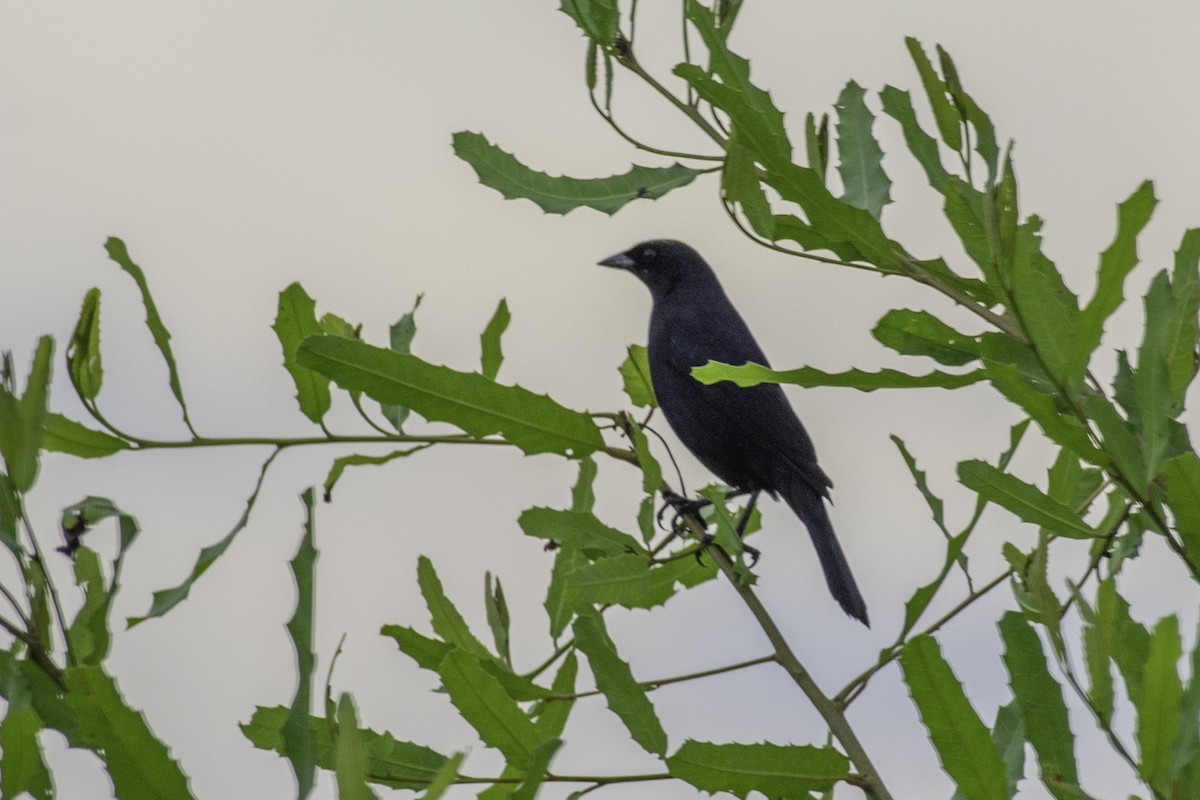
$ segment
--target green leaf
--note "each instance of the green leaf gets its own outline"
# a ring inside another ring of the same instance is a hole
[[[315,785],[316,757],[316,741],[309,719],[311,714],[312,692],[312,680],[315,669],[314,641],[315,565],[318,555],[315,544],[314,494],[311,486],[301,494],[305,514],[304,531],[297,553],[289,563],[297,587],[297,601],[295,611],[286,626],[296,654],[298,677],[297,689],[285,723],[281,730],[284,752],[297,779],[299,800],[308,797]],[[348,722],[353,728],[357,733],[357,723]],[[339,708],[339,729],[343,725]],[[342,702],[348,702],[348,695],[343,695]],[[339,787],[342,775],[339,770]],[[349,712],[353,715],[352,705]]]
[[[547,396],[535,394],[520,387],[502,386],[476,373],[464,373],[428,363],[413,356],[373,347],[364,343],[329,337],[314,337],[303,341],[299,351],[300,362],[325,374],[347,390],[362,391],[381,403],[404,404],[431,421],[450,422],[476,438],[498,433],[527,454],[553,452],[579,458],[604,446],[599,430],[589,415],[563,407]]]
[[[1179,711],[1179,728],[1175,743],[1170,769],[1171,775],[1182,775],[1190,769],[1193,778],[1199,777],[1195,771],[1200,765],[1200,638],[1195,638],[1191,655],[1191,676],[1187,687],[1181,699]]]
[[[1172,406],[1182,404],[1186,390],[1198,372],[1195,354],[1200,333],[1200,229],[1191,229],[1185,233],[1179,248],[1176,252],[1171,281],[1172,301],[1170,314],[1165,326],[1166,330],[1162,337],[1165,344],[1164,351],[1171,390]]]
[[[170,345],[171,336],[160,316],[152,297],[144,272],[131,258],[124,242],[115,236],[106,240],[105,247],[108,256],[133,278],[139,290],[146,313],[146,324],[156,345],[160,351],[168,370],[170,387],[180,407],[183,419],[190,432],[195,436],[196,434],[190,420],[176,365]]]
[[[726,112],[752,157],[769,169],[791,163],[791,146],[784,127],[782,114],[766,92],[751,82],[749,61],[726,48],[725,34],[717,28],[713,11],[694,0],[688,0],[685,15],[702,37],[710,55],[710,70],[706,71],[692,64],[680,64],[674,69],[675,74],[687,80],[703,99]]]
[[[77,323],[67,347],[66,353],[69,375],[78,395],[85,401],[95,399],[102,385],[103,373],[100,345],[100,289],[93,288],[85,295]]]
[[[1148,653],[1143,672],[1143,691],[1137,705],[1137,738],[1140,754],[1139,772],[1146,781],[1165,795],[1170,794],[1172,756],[1180,723],[1180,709],[1183,696],[1183,687],[1176,665],[1183,652],[1176,616],[1169,616],[1159,621],[1151,635]]]
[[[638,465],[643,475],[642,489],[646,495],[652,497],[659,491],[663,484],[662,470],[661,466],[650,450],[649,442],[643,427],[630,418],[628,427]]]
[[[945,198],[943,213],[959,238],[967,255],[979,266],[981,272],[988,283],[998,287],[1003,285],[1000,280],[997,264],[997,255],[993,238],[989,236],[989,227],[985,208],[986,196],[957,176],[949,175],[941,188]]]
[[[507,306],[506,300],[502,298],[481,335],[481,370],[483,375],[494,381],[503,360],[503,353],[501,347],[501,338],[510,323],[511,315]]]
[[[365,727],[358,730],[358,737],[368,755],[368,771],[370,782],[398,789],[424,789],[447,763],[447,757],[421,745],[396,740],[388,733],[381,734]],[[251,720],[239,726],[244,735],[257,748],[283,753],[282,729],[289,714],[288,707],[258,707]],[[322,717],[313,717],[308,721],[315,735],[317,763],[321,769],[334,770],[334,738],[331,721]]]
[[[625,392],[634,406],[656,408],[657,404],[650,377],[647,348],[642,345],[630,345],[627,349],[627,356],[618,369],[622,377]]]
[[[444,592],[442,584],[432,563],[426,556],[420,556],[418,562],[418,584],[431,616],[431,620],[434,631],[445,641],[463,651],[488,660],[498,660],[470,630],[465,620]]]
[[[1165,270],[1154,277],[1144,299],[1146,319],[1142,343],[1138,352],[1137,369],[1134,375],[1134,392],[1138,408],[1146,471],[1142,477],[1147,482],[1154,479],[1166,454],[1169,432],[1169,423],[1182,412],[1182,402],[1176,402],[1172,394],[1168,362],[1173,349],[1172,335],[1177,331],[1173,296]],[[1195,358],[1194,353],[1188,353],[1189,358]]]
[[[15,386],[0,384],[0,455],[4,460],[6,471],[16,492],[27,492],[35,483],[39,464],[39,454],[43,444],[47,412],[53,341],[48,335],[39,339],[23,395],[17,397]]]
[[[1165,461],[1161,471],[1166,483],[1167,502],[1174,518],[1175,525],[1185,549],[1193,563],[1200,561],[1200,460],[1194,452],[1189,452]]]
[[[999,153],[992,124],[989,118],[962,87],[956,69],[948,52],[938,45],[936,49],[947,87],[952,98],[954,107],[960,116],[972,125],[976,133],[975,148],[988,168],[988,184],[994,183],[997,174]]]
[[[485,573],[485,608],[488,625],[492,632],[496,650],[505,665],[511,670],[512,666],[512,661],[510,649],[510,616],[501,584],[497,577],[494,582],[490,571]]]
[[[405,314],[389,328],[389,345],[391,350],[405,354],[411,354],[411,344],[416,332],[415,314],[421,303],[424,295],[418,294],[411,310]],[[390,422],[397,432],[403,433],[403,424],[409,415],[410,411],[406,406],[398,405],[381,404],[381,410],[385,418]]]
[[[36,800],[52,800],[54,793],[52,777],[46,765],[37,735],[44,728],[44,723],[34,707],[29,682],[23,674],[17,661],[13,660],[0,661],[0,692],[7,701],[7,707],[0,725],[0,796],[7,800],[27,794]]]
[[[1145,627],[1131,618],[1128,604],[1116,590],[1115,582],[1110,578],[1101,582],[1097,595],[1097,629],[1104,638],[1103,645],[1104,651],[1111,655],[1126,685],[1126,692],[1135,707],[1140,706],[1143,690],[1143,669],[1148,657],[1151,637]]]
[[[343,693],[338,701],[337,712],[337,734],[334,742],[333,763],[339,798],[343,800],[373,800],[378,796],[367,786],[368,774],[368,758],[364,743],[360,734],[354,702],[349,694]]]
[[[51,452],[60,452],[84,458],[96,458],[108,456],[131,447],[128,442],[104,432],[91,429],[60,414],[52,412],[46,415],[44,435],[42,446],[44,450]]]
[[[961,130],[962,116],[955,108],[949,95],[949,87],[937,74],[918,40],[912,37],[906,37],[905,42],[919,74],[934,115],[942,140],[952,149],[958,151],[962,149]]]
[[[883,206],[890,202],[890,181],[882,166],[883,153],[872,132],[875,117],[865,103],[865,89],[851,80],[843,89],[836,104],[838,119],[836,127],[839,159],[838,168],[844,188],[842,200],[851,205],[865,210],[876,219],[880,218]]]
[[[1102,468],[1112,467],[1112,461],[1106,454],[1094,446],[1087,431],[1075,417],[1064,414],[1059,411],[1052,397],[1031,386],[1015,365],[989,361],[987,368],[988,377],[996,388],[1006,397],[1020,407],[1034,420],[1049,439],[1070,450],[1084,460]]]
[[[934,372],[923,375],[913,375],[889,369],[871,372],[854,369],[839,373],[830,373],[811,367],[802,367],[790,370],[775,370],[753,363],[737,366],[711,361],[704,365],[693,368],[691,375],[702,382],[710,384],[729,380],[742,387],[766,383],[796,384],[803,387],[828,386],[848,387],[867,392],[879,389],[904,388],[957,388],[986,379],[988,375],[982,370],[961,374]]]
[[[610,709],[621,719],[637,744],[651,754],[664,756],[668,745],[667,736],[642,686],[636,682],[627,663],[620,658],[608,634],[602,617],[592,610],[575,618],[573,628],[577,648],[586,655],[598,689],[603,694]]]
[[[1124,300],[1123,289],[1125,278],[1138,262],[1137,238],[1148,222],[1157,203],[1151,182],[1146,181],[1128,198],[1118,206],[1118,225],[1114,241],[1101,255],[1095,291],[1092,298],[1081,313],[1074,343],[1076,363],[1086,368],[1089,358],[1100,342],[1105,322]]]
[[[969,702],[960,683],[942,656],[936,640],[926,634],[912,638],[902,651],[899,659],[904,679],[944,769],[967,800],[1008,800],[1005,767],[989,732]]]
[[[618,31],[619,14],[614,0],[561,0],[560,10],[573,19],[587,37],[601,46],[611,46]]]
[[[903,355],[928,356],[944,366],[963,366],[979,358],[979,338],[961,333],[927,312],[904,309],[893,309],[883,316],[872,331],[873,336],[881,343]]]
[[[467,722],[476,730],[484,744],[499,750],[510,764],[523,770],[528,767],[541,739],[531,720],[505,692],[496,678],[484,671],[477,659],[466,653],[456,650],[447,654],[439,669],[443,684],[452,702]]]
[[[316,317],[314,300],[305,291],[299,283],[293,283],[280,293],[277,313],[273,328],[282,347],[285,369],[290,373],[297,390],[297,398],[301,412],[314,423],[319,423],[332,405],[328,377],[301,364],[297,359],[297,348],[306,337],[322,335],[323,330]]]
[[[743,799],[752,792],[759,792],[768,797],[809,797],[808,792],[830,792],[835,784],[849,776],[849,759],[834,748],[797,745],[782,746],[769,743],[744,744],[734,743],[718,744],[688,740],[665,761],[671,775],[707,793],[728,792]]]
[[[1148,480],[1146,467],[1138,437],[1130,424],[1118,414],[1113,404],[1104,395],[1092,394],[1083,398],[1083,406],[1089,418],[1093,420],[1101,436],[1104,452],[1110,456],[1120,471],[1136,484],[1143,480]]]
[[[394,451],[385,455],[375,456],[356,454],[336,458],[323,484],[323,492],[325,501],[329,503],[332,499],[332,490],[343,474],[346,468],[353,466],[376,465],[384,465],[394,460],[412,455],[431,446],[430,444],[423,444],[411,448]]]
[[[645,554],[611,555],[594,563],[580,564],[565,577],[564,602],[577,609],[589,605],[614,604],[629,608],[651,608],[664,603],[678,591],[677,584],[693,585],[714,576],[715,565],[700,565],[691,559],[679,559],[651,567]]]
[[[588,207],[611,215],[633,200],[641,198],[656,199],[676,188],[690,184],[701,172],[678,163],[666,168],[634,166],[626,173],[605,178],[581,179],[564,176],[553,176],[531,169],[477,133],[462,131],[453,135],[454,153],[474,169],[481,183],[499,192],[508,199],[529,199],[548,213],[563,214],[580,207]]]
[[[755,233],[769,240],[774,240],[774,220],[769,202],[762,188],[760,176],[751,151],[742,145],[739,129],[735,127],[731,131],[726,143],[726,153],[722,173],[722,190],[724,199],[732,211],[739,205],[743,215]]]
[[[446,790],[457,782],[459,775],[459,769],[466,755],[464,752],[457,752],[446,761],[433,777],[420,800],[437,800],[443,796]]]
[[[547,777],[549,765],[554,756],[564,743],[561,739],[554,738],[543,741],[537,748],[526,771],[526,777],[514,790],[511,795],[512,800],[533,800]]]
[[[1073,735],[1070,728],[1061,688],[1048,669],[1045,655],[1034,628],[1017,612],[1006,612],[998,625],[1005,645],[1003,658],[1010,677],[1010,685],[1021,712],[1026,737],[1038,756],[1042,779],[1048,790],[1058,798],[1079,797]]]
[[[68,691],[66,695],[67,704],[77,716],[84,741],[103,760],[116,796],[124,798],[191,798],[186,776],[166,748],[152,733],[141,714],[126,705],[112,679],[98,666],[69,667],[65,673]]]
[[[1079,312],[1077,298],[1065,285],[1056,267],[1042,252],[1040,233],[1041,221],[1036,217],[1032,217],[1017,228],[1010,268],[1009,288],[1019,322],[1050,375],[1074,397],[1080,391],[1086,366],[1076,358],[1074,341],[1077,335]]]
[[[437,671],[446,654],[455,649],[454,645],[435,639],[429,638],[405,626],[393,625],[384,625],[381,629],[381,634],[392,638],[397,644],[401,651],[414,660],[421,668],[433,671]]]
[[[1091,538],[1098,534],[1071,509],[1046,495],[1039,489],[983,461],[972,460],[959,463],[957,472],[959,480],[986,500],[997,504],[1010,511],[1023,520],[1046,528],[1055,534],[1075,538]]]
[[[1114,656],[1109,648],[1112,643],[1111,637],[1105,635],[1094,619],[1085,623],[1082,631],[1084,654],[1089,680],[1088,697],[1090,704],[1102,724],[1107,726],[1112,721],[1114,706],[1113,682],[1109,662]]]
[[[594,459],[589,456],[578,460],[578,477],[572,488],[572,503],[571,510],[575,512],[591,512],[595,502],[595,492],[593,486],[595,478],[598,472],[598,468]]]
[[[1024,778],[1025,748],[1025,733],[1018,702],[1014,700],[998,709],[995,723],[992,730],[992,736],[1005,767],[1006,784],[1009,797],[1015,797],[1018,783]]]
[[[79,547],[74,553],[73,569],[76,583],[84,592],[84,602],[68,628],[67,635],[72,654],[79,664],[93,666],[101,664],[108,654],[111,636],[107,623],[107,613],[110,606],[110,597],[96,553],[87,547]]]
[[[581,551],[573,548],[560,548],[555,555],[555,559],[544,603],[549,620],[549,631],[552,638],[557,639],[570,623],[574,615],[573,597],[568,596],[567,589],[575,571],[581,566],[587,563],[587,558]]]
[[[883,110],[900,124],[908,148],[925,172],[929,183],[935,190],[944,193],[947,180],[949,176],[941,160],[938,141],[928,134],[922,127],[917,119],[910,93],[888,85],[880,93]]]
[[[824,183],[827,171],[829,148],[828,125],[829,119],[828,114],[822,114],[819,126],[817,124],[814,114],[810,112],[806,115],[805,131],[806,135],[806,150],[809,166]]]
[[[18,539],[18,522],[21,518],[22,510],[19,495],[8,476],[0,471],[0,542],[14,555],[23,552]]]
[[[640,554],[644,565],[646,560],[645,550],[635,538],[603,523],[590,512],[581,512],[535,507],[521,513],[518,522],[525,535],[555,542],[564,547],[580,550],[590,559],[629,554]]]
[[[281,451],[277,448],[263,463],[253,491],[247,501],[243,514],[228,534],[219,541],[202,549],[190,573],[181,584],[172,588],[154,592],[150,609],[142,616],[127,618],[127,625],[131,628],[149,619],[162,616],[188,597],[193,585],[229,547],[238,534],[246,527],[271,463]]]
[[[578,666],[578,661],[574,652],[569,652],[560,666],[552,685],[551,690],[555,698],[545,700],[535,708],[535,725],[539,734],[547,741],[561,736],[575,702],[574,696]]]

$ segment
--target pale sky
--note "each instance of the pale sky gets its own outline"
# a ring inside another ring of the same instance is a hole
[[[150,439],[184,438],[163,369],[143,324],[136,289],[103,254],[104,238],[119,235],[146,272],[172,341],[194,422],[206,436],[318,434],[298,412],[271,325],[279,290],[300,280],[319,307],[361,323],[373,342],[424,292],[414,349],[422,358],[468,370],[478,364],[478,334],[502,296],[513,312],[500,376],[578,408],[615,411],[624,405],[616,368],[628,343],[644,341],[650,299],[634,279],[592,265],[643,238],[683,238],[708,256],[776,366],[929,368],[888,354],[868,333],[890,307],[927,308],[966,328],[975,322],[917,286],[768,253],[729,226],[712,176],[656,202],[638,201],[610,218],[584,209],[559,218],[483,187],[449,149],[453,131],[476,130],[540,170],[589,177],[668,161],[634,151],[590,110],[583,82],[584,40],[554,2],[4,2],[0,4],[0,349],[12,349],[23,375],[39,334],[58,338],[53,408],[79,417],[60,359],[86,289],[100,286],[106,381],[99,404],[114,421]],[[1078,293],[1090,293],[1097,256],[1115,232],[1115,206],[1149,177],[1161,202],[1138,247],[1144,261],[1125,291],[1135,298],[1200,216],[1199,6],[1192,2],[759,3],[747,3],[733,41],[798,134],[806,111],[827,112],[851,77],[874,93],[887,84],[920,90],[902,37],[948,48],[966,85],[1005,138],[1015,138],[1022,209],[1045,217],[1046,248]],[[463,771],[485,775],[500,768],[430,679],[376,632],[386,622],[430,630],[414,579],[418,554],[432,558],[451,596],[484,637],[483,572],[500,575],[514,616],[514,658],[526,670],[550,652],[542,603],[551,558],[515,524],[525,507],[567,505],[575,467],[559,459],[484,448],[447,448],[348,474],[318,514],[318,675],[322,681],[339,637],[348,634],[333,687],[354,693],[363,724],[449,752],[474,745]],[[952,528],[966,522],[972,501],[953,479],[955,462],[998,455],[1018,414],[981,386],[963,391],[859,394],[841,389],[789,391],[836,486],[833,518],[871,610],[870,632],[843,616],[828,596],[802,526],[783,506],[766,503],[759,591],[807,665],[831,693],[869,664],[894,635],[909,593],[939,570],[940,538],[888,435],[904,437],[946,503]],[[117,636],[110,665],[125,695],[182,762],[197,797],[292,797],[287,762],[251,747],[235,726],[258,706],[290,703],[295,666],[284,626],[295,602],[288,565],[301,536],[299,491],[322,481],[336,450],[314,448],[278,458],[249,527],[174,613]],[[108,496],[140,520],[144,533],[129,557],[115,620],[145,612],[151,592],[181,581],[201,548],[221,538],[239,517],[267,448],[137,453],[95,462],[48,456],[28,506],[44,540],[53,538],[58,510],[88,494]],[[609,629],[638,678],[660,678],[766,654],[766,643],[728,586],[716,581],[653,612],[611,612]],[[684,740],[821,742],[820,723],[781,672],[765,668],[652,693],[675,747]],[[850,716],[897,798],[950,795],[895,668],[879,674]],[[878,121],[896,202],[883,212],[887,232],[920,255],[964,261],[919,170],[900,145],[894,123]],[[1009,696],[993,621],[1014,602],[1005,587],[939,634],[944,650],[986,721]],[[599,701],[580,702],[555,771],[599,773],[656,770]],[[1195,629],[1198,592],[1155,541],[1121,584],[1145,622],[1179,611],[1187,642]],[[615,105],[628,127],[663,147],[703,147],[696,134],[625,75]],[[1135,788],[1078,706],[1071,708],[1085,789],[1115,798]],[[105,780],[91,755],[66,751],[59,736],[43,738],[62,798],[104,798]],[[608,524],[633,531],[639,477],[619,463],[602,463],[597,511]],[[972,543],[973,570],[981,581],[998,573],[1003,540],[1028,546],[1034,533],[993,508]],[[663,77],[677,58],[675,15],[643,2],[638,57]],[[1106,343],[1133,348],[1140,338],[1140,301],[1115,316]],[[599,791],[597,797],[692,798],[687,787],[652,784]],[[1041,478],[1049,449],[1032,438],[1015,463],[1028,481]],[[330,423],[341,433],[359,430],[345,402]],[[105,529],[88,542],[111,558],[113,534]],[[709,479],[693,460],[683,459],[689,486]],[[66,597],[75,598],[65,560],[54,571]],[[1028,780],[1020,798],[1046,796]],[[317,796],[335,795],[327,774]]]

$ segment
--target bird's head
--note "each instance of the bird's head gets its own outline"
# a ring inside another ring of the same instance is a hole
[[[648,286],[655,299],[664,296],[672,291],[682,280],[707,279],[714,277],[712,271],[696,251],[682,242],[671,240],[654,240],[641,243],[625,251],[601,260],[600,265],[628,270]]]

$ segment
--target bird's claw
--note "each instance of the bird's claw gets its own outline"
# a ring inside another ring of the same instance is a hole
[[[745,545],[743,541],[742,548],[742,552],[750,557],[750,567],[753,568],[757,565],[761,554],[760,550],[751,546]]]
[[[662,493],[664,502],[657,512],[656,518],[658,526],[664,530],[677,530],[681,525],[682,519],[686,514],[700,520],[699,511],[706,506],[711,505],[711,501],[703,498],[695,499],[689,499],[675,493],[667,491]],[[663,518],[669,508],[673,511],[669,526],[663,524]]]

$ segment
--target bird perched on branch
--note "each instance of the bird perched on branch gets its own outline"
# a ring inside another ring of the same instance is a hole
[[[869,625],[866,607],[834,532],[825,505],[832,482],[818,465],[814,445],[778,384],[764,384],[743,388],[727,381],[706,385],[693,378],[690,370],[711,360],[737,365],[749,362],[770,365],[739,312],[729,300],[712,269],[694,249],[676,240],[647,241],[598,263],[631,272],[649,288],[653,301],[648,344],[650,376],[659,405],[675,434],[706,468],[739,493],[749,493],[749,502],[738,526],[740,535],[761,492],[784,500],[805,525],[818,555],[831,593],[847,614]]]

